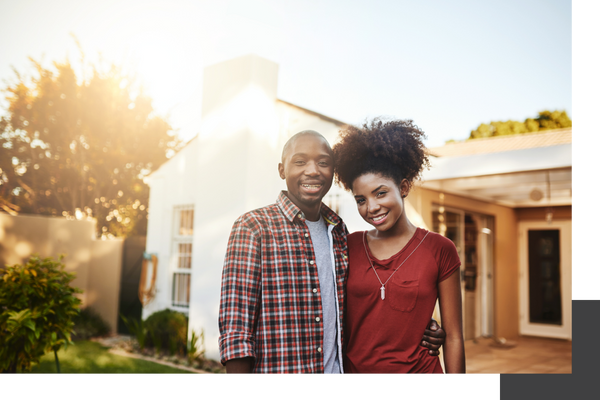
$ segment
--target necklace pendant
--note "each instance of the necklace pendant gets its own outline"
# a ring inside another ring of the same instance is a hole
[[[381,293],[381,299],[384,300],[385,298],[385,287],[382,285],[380,289]]]

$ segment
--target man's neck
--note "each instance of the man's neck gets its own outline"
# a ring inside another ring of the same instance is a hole
[[[313,206],[308,205],[304,204],[298,204],[300,202],[292,196],[290,195],[289,191],[285,191],[283,192],[289,200],[301,210],[305,218],[311,221],[315,222],[319,220],[320,216],[321,200]]]
[[[302,210],[307,220],[314,222],[318,221],[320,218],[320,203],[316,209],[304,210]]]

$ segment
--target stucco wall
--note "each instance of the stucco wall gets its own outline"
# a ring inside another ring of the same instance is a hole
[[[57,259],[59,254],[64,254],[65,270],[77,274],[71,285],[84,291],[79,296],[82,301],[82,307],[92,306],[110,324],[111,328],[116,329],[116,313],[111,311],[118,302],[121,261],[121,241],[108,241],[104,242],[95,240],[95,221],[68,220],[63,218],[23,215],[16,216],[0,213],[0,262],[4,265],[22,264],[32,255],[37,253],[41,258],[50,257]]]

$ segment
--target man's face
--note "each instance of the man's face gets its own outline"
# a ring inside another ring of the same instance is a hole
[[[310,209],[318,206],[332,185],[333,175],[333,161],[331,148],[323,137],[311,134],[306,134],[297,137],[284,154],[282,162],[278,165],[280,177],[286,180],[288,198],[298,206],[305,213]]]

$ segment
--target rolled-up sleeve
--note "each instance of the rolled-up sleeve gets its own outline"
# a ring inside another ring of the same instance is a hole
[[[256,357],[255,350],[255,325],[260,305],[261,273],[260,230],[251,228],[256,226],[253,221],[240,217],[234,224],[229,239],[222,273],[221,292],[219,312],[219,326],[220,334],[219,339],[220,359],[223,364],[229,360],[246,357]]]

